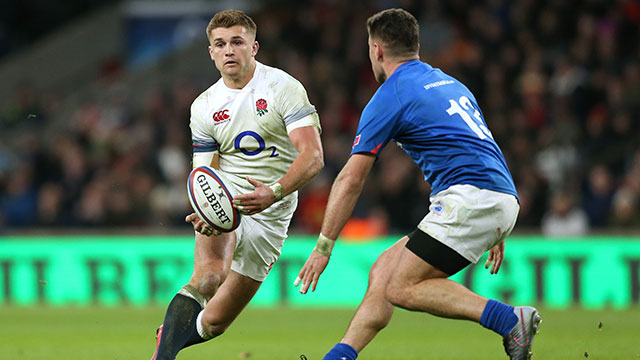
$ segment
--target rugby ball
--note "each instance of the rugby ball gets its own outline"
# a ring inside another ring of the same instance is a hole
[[[233,207],[233,196],[224,182],[224,177],[212,167],[202,166],[192,170],[189,176],[187,183],[188,196],[194,212],[206,223],[212,228],[222,232],[230,232],[236,229],[240,222],[241,215],[239,211]]]

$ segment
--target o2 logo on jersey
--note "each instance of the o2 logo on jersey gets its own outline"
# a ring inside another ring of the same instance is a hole
[[[234,141],[234,148],[241,151],[244,154],[248,156],[255,156],[259,154],[264,150],[271,151],[270,157],[278,157],[279,155],[275,146],[271,146],[267,147],[263,138],[257,133],[253,131],[244,131],[237,136]],[[246,146],[249,139],[245,140],[245,145],[242,144],[244,138],[248,138],[246,137],[253,139],[257,146],[250,150]]]
[[[217,125],[224,122],[230,121],[230,115],[228,114],[229,110],[225,108],[225,110],[214,112],[212,116],[213,119],[216,124]]]

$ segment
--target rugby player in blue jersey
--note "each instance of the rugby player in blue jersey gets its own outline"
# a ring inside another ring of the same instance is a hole
[[[514,227],[519,209],[516,189],[503,156],[486,124],[474,95],[458,80],[419,60],[419,24],[411,14],[401,9],[389,9],[374,15],[367,20],[369,55],[375,77],[381,85],[362,113],[350,158],[334,182],[317,244],[296,279],[295,285],[302,283],[300,293],[315,290],[320,275],[327,266],[335,241],[351,214],[368,175],[380,151],[392,140],[403,148],[420,168],[432,188],[430,210],[414,231],[401,239],[378,257],[370,272],[368,289],[343,338],[324,358],[330,360],[354,360],[358,354],[390,320],[395,306],[447,318],[473,320],[501,335],[507,353],[511,359],[528,359],[531,355],[531,344],[541,318],[536,309],[529,306],[515,307],[482,297],[448,278],[490,251],[485,267],[493,274],[498,273],[504,257],[505,239]]]

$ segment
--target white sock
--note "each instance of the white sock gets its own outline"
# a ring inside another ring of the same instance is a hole
[[[202,318],[204,311],[203,309],[198,315],[196,321],[196,325],[197,331],[201,338],[205,340],[209,340],[213,338],[213,337],[207,334],[204,329],[202,325]]]

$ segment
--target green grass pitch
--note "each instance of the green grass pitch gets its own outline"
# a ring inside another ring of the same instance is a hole
[[[132,307],[96,308],[4,307],[0,308],[0,359],[22,360],[83,359],[97,360],[132,359],[149,359],[154,349],[154,331],[163,319],[164,308],[157,307],[143,308]],[[249,307],[236,321],[223,336],[208,342],[184,350],[179,354],[178,360],[228,359],[283,360],[298,360],[301,353],[311,360],[319,360],[341,337],[355,309],[253,308]],[[396,310],[392,322],[358,358],[363,360],[462,359],[505,359],[500,337],[472,322],[441,319],[429,315]],[[534,343],[534,359],[625,359],[640,359],[640,308],[622,311],[550,310],[542,309],[543,323]]]

